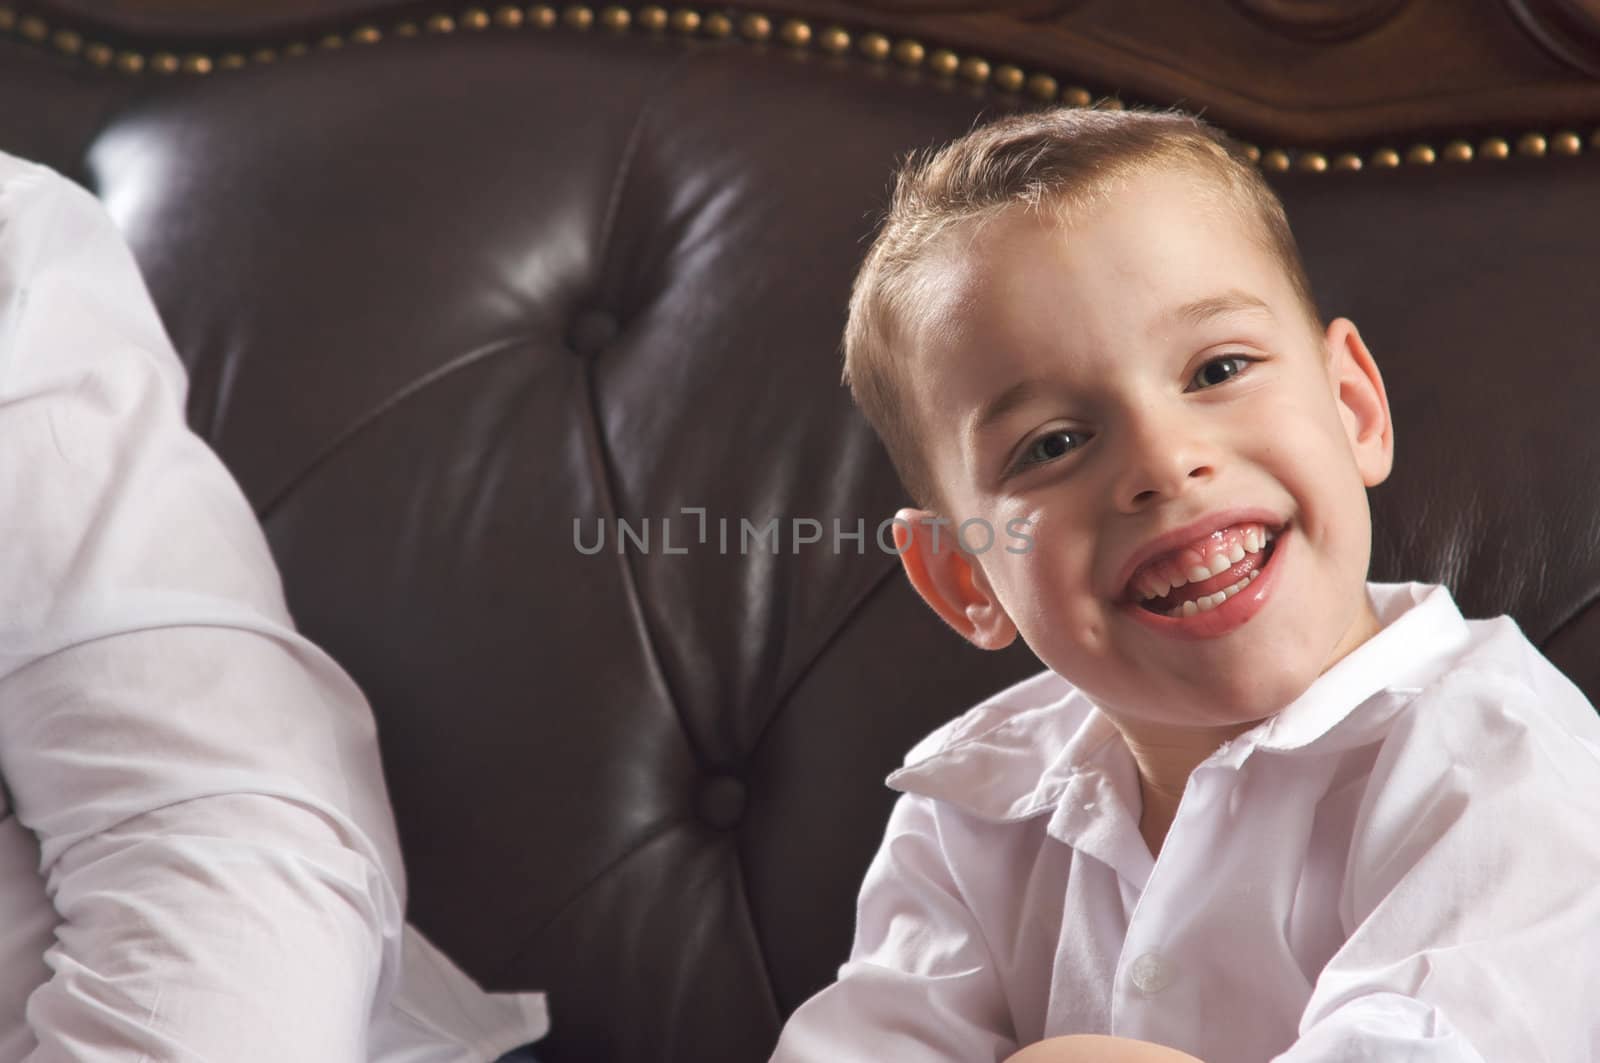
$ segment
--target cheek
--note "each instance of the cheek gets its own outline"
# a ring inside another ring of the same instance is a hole
[[[1318,434],[1284,454],[1280,469],[1293,469],[1294,480],[1284,482],[1295,498],[1298,518],[1318,565],[1340,586],[1360,587],[1368,576],[1371,556],[1371,518],[1367,490],[1341,436],[1332,440]]]
[[[1102,653],[1107,643],[1105,604],[1094,594],[1092,579],[1092,551],[1085,546],[1081,534],[1075,537],[1063,529],[1061,535],[1051,535],[1049,526],[1044,526],[1029,553],[1014,558],[1006,574],[1003,588],[996,589],[1024,639],[1047,664],[1063,651],[1075,657],[1093,657]]]
[[[1371,559],[1371,518],[1365,486],[1358,483],[1351,490],[1341,509],[1339,529],[1337,535],[1339,552],[1353,580],[1364,581],[1367,577]]]
[[[1348,538],[1354,530],[1362,527],[1371,528],[1365,483],[1343,434],[1318,433],[1297,443],[1293,452],[1285,452],[1282,461],[1296,470],[1299,493],[1313,501],[1322,521],[1341,538]]]

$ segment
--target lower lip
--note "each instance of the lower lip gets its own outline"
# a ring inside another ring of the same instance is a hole
[[[1263,607],[1275,588],[1276,578],[1292,536],[1286,527],[1274,537],[1276,544],[1270,557],[1258,576],[1242,590],[1213,609],[1190,616],[1171,617],[1150,611],[1132,602],[1123,607],[1138,622],[1163,635],[1189,639],[1209,639],[1229,634],[1251,620]]]

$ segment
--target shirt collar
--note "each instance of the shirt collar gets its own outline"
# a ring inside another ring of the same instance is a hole
[[[948,802],[987,820],[1008,821],[1027,818],[1054,807],[1065,785],[1082,765],[1099,757],[1118,735],[1112,725],[1085,696],[1053,673],[1046,672],[1020,683],[983,703],[912,750],[907,764],[886,779],[891,788]]]
[[[1047,671],[994,696],[914,748],[906,766],[887,777],[890,788],[947,802],[981,818],[999,822],[1022,820],[1055,808],[1074,781],[1090,775],[1102,779],[1125,772],[1126,749],[1110,720],[1065,680]],[[1275,716],[1218,751],[1210,763],[1238,765],[1254,749],[1288,752],[1308,748],[1380,693],[1412,694],[1449,665],[1470,640],[1469,630],[1447,589],[1433,584],[1371,584],[1367,588],[1382,630],[1319,677],[1304,694]],[[1403,703],[1403,699],[1384,699],[1385,704]]]
[[[1257,748],[1283,752],[1304,749],[1331,732],[1379,693],[1412,694],[1423,688],[1452,662],[1470,642],[1470,630],[1446,587],[1417,583],[1395,584],[1368,584],[1368,593],[1382,629],[1334,665],[1290,705],[1244,737]],[[1404,703],[1386,698],[1386,704]]]
[[[893,788],[943,801],[980,818],[1004,824],[1050,814],[1044,830],[1052,837],[1112,867],[1129,880],[1143,885],[1154,861],[1138,830],[1139,796],[1137,766],[1112,722],[1080,693],[1050,672],[1022,685],[1066,693],[1050,704],[1005,714],[1007,696],[979,707],[956,723],[931,754],[892,774],[887,782]]]

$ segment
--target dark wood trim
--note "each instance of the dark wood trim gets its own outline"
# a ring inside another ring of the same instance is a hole
[[[799,18],[814,35],[837,23],[860,37],[876,29],[895,43],[914,42],[904,56],[928,55],[939,48],[1055,78],[1060,85],[1146,104],[1177,105],[1201,112],[1237,134],[1263,144],[1330,152],[1385,144],[1403,151],[1416,140],[1575,131],[1587,142],[1600,120],[1600,21],[1589,0],[1233,0],[1225,4],[1174,0],[871,0],[781,0],[760,4],[739,1],[709,6],[683,5],[705,24],[715,12],[734,24],[753,11],[764,13],[775,28]],[[224,6],[201,0],[35,0],[0,8],[0,18],[49,24],[49,41],[64,31],[82,48],[99,36],[115,47],[160,57],[155,69],[206,70],[226,51],[295,44],[313,48],[322,36],[344,34],[369,23],[386,31],[403,21],[491,19],[503,5],[404,0],[261,0]],[[587,9],[599,32],[598,5]]]

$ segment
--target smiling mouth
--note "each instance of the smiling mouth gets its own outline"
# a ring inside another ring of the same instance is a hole
[[[1212,610],[1243,590],[1259,576],[1272,555],[1282,528],[1272,528],[1260,523],[1243,523],[1216,530],[1195,542],[1166,553],[1143,564],[1130,579],[1126,594],[1128,599],[1149,612],[1177,619]]]

